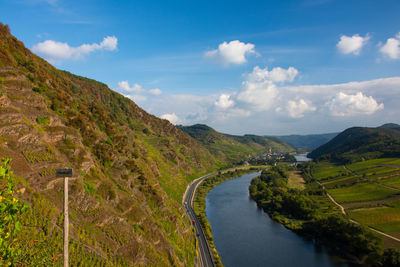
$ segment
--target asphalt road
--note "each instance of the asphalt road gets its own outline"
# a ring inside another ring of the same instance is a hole
[[[209,246],[202,228],[198,219],[193,209],[193,203],[195,191],[198,185],[201,181],[216,173],[210,173],[193,181],[189,186],[184,196],[184,204],[186,212],[193,223],[194,220],[194,225],[196,232],[196,236],[198,241],[200,261],[200,266],[211,267],[215,266],[214,261],[213,255]]]

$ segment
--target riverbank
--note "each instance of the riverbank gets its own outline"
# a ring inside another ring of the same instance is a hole
[[[240,176],[249,173],[258,171],[267,167],[268,166],[247,166],[245,167],[239,167],[234,169],[230,169],[225,171],[221,171],[214,175],[209,177],[202,182],[197,188],[196,193],[194,199],[193,206],[195,213],[199,220],[204,232],[206,238],[214,256],[215,262],[218,266],[223,266],[217,250],[214,243],[213,237],[211,231],[211,226],[209,222],[206,217],[206,211],[205,213],[206,203],[205,198],[209,191],[213,189],[217,185],[223,182]]]
[[[378,237],[366,227],[355,224],[345,217],[337,207],[333,207],[326,195],[326,192],[312,179],[306,179],[306,189],[302,190],[293,189],[287,186],[288,177],[287,170],[281,167],[274,167],[265,172],[258,178],[254,178],[249,188],[251,197],[257,202],[258,206],[268,213],[271,218],[297,233],[317,243],[325,246],[337,255],[343,256],[353,263],[360,264],[366,264],[372,266],[393,266],[389,264],[393,262],[389,257],[397,255],[391,250],[387,250],[383,251],[380,238]]]

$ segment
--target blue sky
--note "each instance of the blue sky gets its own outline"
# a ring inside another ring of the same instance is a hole
[[[29,48],[59,68],[106,83],[111,88],[129,97],[149,112],[178,124],[206,123],[223,132],[238,134],[250,133],[267,134],[322,133],[342,130],[351,126],[377,126],[386,122],[400,123],[400,32],[400,2],[396,0],[369,0],[347,1],[324,0],[280,1],[79,1],[53,0],[24,0],[6,1],[0,0],[0,21],[9,25],[13,34]]]

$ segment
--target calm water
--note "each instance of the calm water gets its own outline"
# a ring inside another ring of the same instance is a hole
[[[220,184],[210,191],[206,197],[206,209],[207,217],[212,227],[212,232],[215,244],[224,265],[228,267],[241,266],[245,267],[256,266],[296,266],[318,267],[331,266],[344,267],[349,265],[333,260],[324,250],[318,249],[310,242],[303,239],[281,225],[273,222],[266,213],[256,207],[256,203],[249,198],[248,189],[251,179],[258,175],[258,173],[252,173],[225,182]]]
[[[312,159],[307,157],[307,153],[303,153],[305,154],[300,154],[295,156],[295,157],[298,163],[299,162],[311,161]]]

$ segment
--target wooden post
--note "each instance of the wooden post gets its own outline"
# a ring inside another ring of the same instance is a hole
[[[64,263],[64,267],[68,267],[69,266],[68,262],[69,258],[68,248],[69,242],[69,225],[68,204],[68,177],[72,177],[73,174],[72,169],[63,168],[65,169],[56,169],[56,177],[64,178],[64,250],[63,255]]]
[[[68,267],[68,252],[69,234],[69,224],[68,205],[68,178],[66,177],[64,177],[64,267]]]

